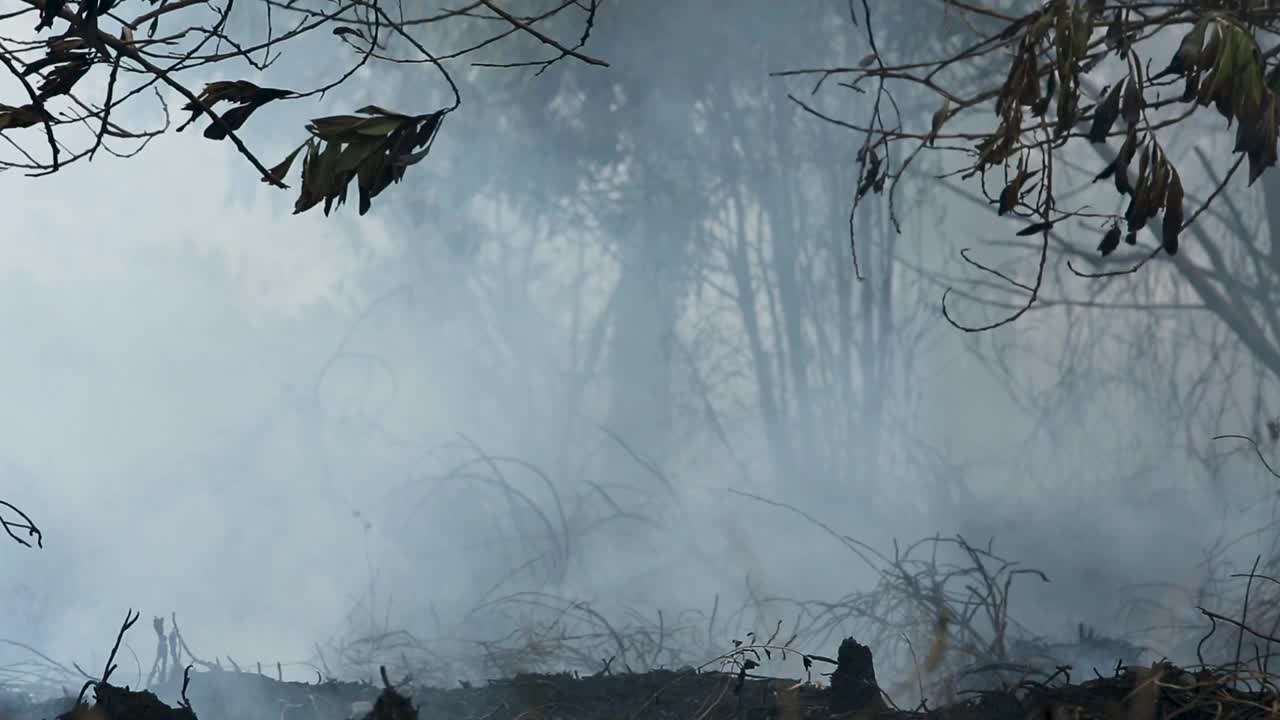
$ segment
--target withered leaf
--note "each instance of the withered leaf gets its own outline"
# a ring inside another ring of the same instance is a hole
[[[260,106],[256,104],[249,104],[231,108],[220,115],[222,123],[212,123],[204,130],[203,137],[214,140],[222,140],[226,138],[228,130],[234,132],[240,129],[254,111]]]
[[[1274,93],[1268,91],[1262,109],[1252,123],[1255,128],[1252,138],[1254,141],[1246,150],[1249,161],[1249,184],[1252,185],[1267,167],[1274,166],[1277,162],[1277,126],[1280,121],[1280,103]],[[1245,125],[1242,119],[1241,126]]]
[[[55,119],[42,107],[38,107],[29,104],[21,107],[11,107],[0,104],[0,131],[7,129],[15,129],[31,127],[37,124]]]
[[[1180,97],[1181,102],[1188,103],[1195,101],[1199,91],[1201,76],[1201,72],[1198,70],[1187,73],[1185,77],[1185,81],[1183,93]]]
[[[1180,177],[1176,169],[1170,166],[1170,176],[1164,202],[1165,211],[1162,223],[1162,246],[1169,255],[1174,255],[1178,252],[1179,235],[1181,231],[1183,222],[1183,207],[1184,193]]]
[[[50,52],[64,52],[76,50],[85,50],[90,49],[90,45],[82,36],[72,34],[70,32],[51,37],[46,40],[46,44]]]
[[[1016,235],[1024,237],[1038,234],[1051,229],[1056,224],[1052,221],[1042,221],[1027,226],[1017,232]]]
[[[1220,48],[1213,64],[1212,80],[1202,85],[1200,99],[1202,105],[1206,105],[1210,102],[1217,102],[1220,106],[1228,104],[1232,84],[1241,64],[1240,58],[1244,43],[1247,42],[1252,45],[1251,39],[1242,38],[1240,32],[1232,28],[1224,32],[1217,32],[1220,37]]]
[[[407,119],[411,117],[402,113],[394,112],[375,105],[367,105],[355,111],[360,114],[371,115],[379,115]]]
[[[1134,77],[1130,77],[1125,84],[1121,106],[1121,111],[1128,125],[1133,126],[1139,123],[1144,104],[1144,100],[1138,79]]]
[[[360,111],[370,117],[334,116],[313,119],[306,127],[313,137],[304,160],[301,189],[293,211],[297,214],[322,203],[326,215],[346,202],[351,183],[355,179],[359,197],[359,212],[362,216],[370,210],[373,198],[403,177],[406,167],[425,157],[443,118],[443,111],[422,116],[408,116],[369,106]],[[871,166],[879,163],[878,157],[873,151],[870,155]]]
[[[1146,144],[1143,148],[1139,164],[1137,184],[1134,190],[1130,195],[1130,202],[1126,211],[1125,216],[1131,230],[1141,229],[1145,225],[1152,202],[1151,194],[1152,178],[1149,173],[1152,153],[1150,144]]]
[[[42,101],[70,92],[92,67],[93,62],[88,54],[77,54],[69,61],[55,65],[47,74],[37,90],[37,97]]]
[[[1104,41],[1107,48],[1122,54],[1125,50],[1126,43],[1121,12],[1118,8],[1114,13],[1113,18],[1106,31]]]
[[[1097,249],[1104,257],[1115,251],[1119,246],[1121,234],[1121,229],[1119,224],[1113,224],[1106,232],[1098,245]]]
[[[248,81],[216,81],[207,84],[195,101],[186,103],[182,109],[190,113],[190,118],[177,129],[182,130],[202,115],[206,109],[211,109],[220,101],[253,108],[242,113],[243,117],[238,117],[238,121],[241,125],[255,109],[272,101],[295,95],[293,91],[277,88],[264,88]],[[218,135],[225,131],[207,129],[205,136],[214,139],[222,139]],[[231,114],[234,120],[238,116],[229,111],[221,117],[230,124],[226,116]],[[238,124],[230,128],[234,131],[239,128]]]
[[[1169,75],[1180,75],[1196,71],[1201,67],[1206,31],[1209,21],[1208,15],[1197,22],[1193,27],[1183,38],[1178,49],[1165,70],[1160,73],[1157,77]]]
[[[1018,203],[1027,180],[1036,175],[1039,171],[1029,171],[1024,163],[1020,163],[1015,175],[1003,189],[998,202],[998,215],[1003,216],[1012,210]]]
[[[1039,66],[1035,55],[1028,53],[1022,66],[1022,77],[1019,82],[1020,86],[1020,94],[1019,103],[1026,106],[1034,106],[1040,101]]]
[[[341,147],[338,143],[330,143],[322,149],[318,149],[314,154],[310,153],[304,160],[302,175],[302,184],[298,200],[295,204],[295,214],[311,208],[322,202],[328,207],[336,194],[332,190],[335,179],[332,168]]]
[[[26,77],[41,71],[47,67],[62,63],[90,61],[91,57],[90,53],[80,52],[68,49],[55,49],[51,48],[44,57],[27,63],[21,74]]]
[[[939,132],[942,128],[946,121],[950,107],[950,98],[944,98],[943,106],[932,115],[930,130],[927,141],[929,145],[933,145]]]
[[[1020,184],[1015,176],[1015,179],[1009,182],[1003,189],[999,198],[997,214],[1002,216],[1012,210],[1016,205],[1019,198]]]
[[[1236,77],[1232,91],[1233,103],[1232,112],[1243,121],[1259,110],[1264,100],[1265,86],[1265,79],[1263,75],[1263,60],[1257,47],[1250,38],[1241,51],[1241,67]]]
[[[1115,161],[1114,183],[1118,193],[1129,194],[1132,190],[1128,176],[1128,168],[1137,147],[1137,127],[1130,126],[1126,139],[1119,152]]]
[[[66,0],[46,0],[42,9],[41,9],[39,22],[34,29],[37,32],[52,27],[53,21],[61,16],[66,4]]]
[[[1104,142],[1119,115],[1121,91],[1124,84],[1117,82],[1109,91],[1102,102],[1097,105],[1094,111],[1091,127],[1088,137],[1091,142],[1098,143]]]
[[[282,184],[296,158],[303,149],[310,149],[312,142],[308,141],[294,150],[282,161],[275,166],[269,169],[270,180],[276,183]],[[260,180],[265,183],[269,181],[267,177],[264,177]]]
[[[361,117],[349,115],[330,116],[313,119],[307,129],[314,135],[328,142],[354,142],[366,137],[385,137],[405,124],[413,122],[413,118],[408,116],[387,114],[368,117]]]
[[[1222,74],[1221,70],[1224,42],[1223,33],[1215,22],[1207,42],[1203,50],[1201,67],[1208,68],[1208,75],[1200,82],[1197,94],[1197,102],[1203,106],[1208,105],[1212,100],[1212,91],[1217,78]]]
[[[1269,68],[1266,74],[1264,81],[1268,89],[1274,92],[1280,92],[1280,62]]]
[[[1078,95],[1073,87],[1064,85],[1058,99],[1058,118],[1054,130],[1056,136],[1060,137],[1070,132],[1075,126],[1078,115]]]

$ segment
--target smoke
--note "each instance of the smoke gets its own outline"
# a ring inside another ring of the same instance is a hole
[[[162,138],[138,158],[100,160],[45,179],[0,175],[8,205],[0,293],[6,352],[0,354],[0,491],[39,521],[45,550],[0,549],[0,612],[10,646],[0,656],[100,663],[126,607],[177,618],[195,653],[286,666],[288,676],[309,679],[322,658],[362,671],[385,650],[360,643],[383,631],[410,630],[444,683],[484,667],[473,640],[497,641],[575,606],[574,622],[600,630],[587,606],[623,629],[665,623],[685,634],[666,662],[721,651],[746,632],[794,622],[794,601],[835,600],[873,587],[879,574],[817,522],[890,555],[895,541],[955,532],[1047,573],[1052,583],[1017,588],[1014,611],[1032,631],[1069,639],[1082,621],[1119,634],[1146,626],[1123,610],[1134,595],[1182,608],[1207,573],[1200,550],[1241,526],[1220,507],[1253,491],[1223,495],[1162,440],[1188,423],[1140,396],[1080,385],[1060,407],[1046,401],[1063,380],[1051,360],[1116,350],[1108,315],[1089,321],[1089,342],[1069,337],[1074,318],[1056,312],[1001,331],[1004,350],[959,336],[938,316],[939,272],[956,272],[956,252],[989,228],[990,214],[924,183],[909,188],[910,216],[901,237],[882,214],[861,227],[869,278],[850,280],[846,215],[855,141],[796,111],[768,71],[841,60],[856,52],[835,9],[805,17],[782,4],[759,3],[733,16],[686,7],[670,17],[612,4],[603,11],[597,48],[611,69],[462,72],[467,103],[447,124],[423,172],[386,192],[369,217],[289,216],[291,197],[264,187],[231,148],[190,134]],[[424,110],[444,95],[436,82],[387,70],[313,107],[255,119],[250,134],[268,158],[288,151],[300,117],[392,98]],[[131,638],[145,668],[153,637]],[[725,41],[717,30],[743,22]],[[799,27],[818,39],[788,38]]]

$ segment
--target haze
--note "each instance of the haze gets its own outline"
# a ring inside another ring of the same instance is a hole
[[[1187,338],[1222,335],[1221,322],[1203,311],[1088,308],[1053,303],[994,333],[967,336],[945,323],[939,301],[948,285],[1011,303],[958,255],[965,247],[1013,274],[1033,272],[1032,255],[1003,245],[1017,228],[930,176],[941,168],[926,162],[898,192],[899,235],[879,198],[871,198],[857,225],[861,282],[853,277],[847,220],[861,136],[803,112],[788,92],[834,116],[862,122],[868,99],[847,91],[810,92],[814,79],[770,77],[776,70],[856,64],[867,48],[844,3],[605,3],[589,47],[610,69],[563,62],[544,72],[451,66],[464,82],[464,106],[446,122],[432,155],[380,198],[371,214],[291,215],[293,194],[266,187],[231,146],[190,132],[162,137],[136,159],[100,158],[47,179],[0,174],[7,214],[0,254],[4,352],[0,354],[0,495],[33,515],[45,533],[45,549],[0,548],[0,637],[23,644],[0,653],[7,662],[28,662],[32,648],[63,663],[100,664],[128,607],[178,620],[195,654],[286,668],[290,677],[313,679],[322,659],[337,672],[363,677],[384,655],[338,649],[383,630],[412,631],[442,683],[498,672],[479,646],[552,618],[572,601],[586,603],[619,626],[704,614],[681,657],[713,656],[746,632],[795,622],[801,601],[830,601],[874,587],[876,576],[857,556],[782,502],[880,551],[933,534],[963,537],[1048,574],[1048,585],[1023,577],[1014,588],[1012,614],[1035,634],[1071,640],[1078,622],[1176,654],[1194,632],[1196,592],[1231,566],[1249,566],[1265,538],[1237,544],[1210,567],[1206,550],[1269,520],[1274,490],[1256,458],[1211,436],[1255,432],[1275,385],[1238,341],[1201,346]],[[422,112],[447,102],[444,87],[428,69],[387,67],[370,72],[321,102],[260,113],[243,133],[270,165],[297,144],[304,119],[371,103]],[[922,3],[881,27],[903,58],[967,31]],[[343,67],[327,33],[258,80],[285,87]],[[1115,301],[1124,278],[1101,287],[1058,268],[1046,284],[1053,299]],[[951,308],[970,323],[999,316],[1003,310],[951,297]],[[477,59],[495,63],[528,58],[537,48],[514,40]],[[1149,298],[1177,299],[1165,268],[1140,281]],[[130,639],[145,675],[154,639],[145,621]],[[921,128],[937,104],[916,94],[904,111]],[[1240,192],[1241,212],[1260,214],[1266,194]],[[800,638],[829,655],[841,633]],[[513,594],[537,592],[544,607],[513,602]],[[461,47],[467,30],[437,40]]]

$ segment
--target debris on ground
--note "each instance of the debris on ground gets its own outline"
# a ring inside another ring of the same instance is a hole
[[[259,673],[219,670],[182,673],[180,687],[156,687],[161,695],[177,695],[173,706],[150,690],[134,690],[92,680],[93,703],[81,695],[42,703],[24,701],[0,688],[0,720],[390,720],[664,720],[668,719],[731,720],[1040,720],[1149,720],[1178,717],[1188,720],[1248,720],[1274,716],[1280,695],[1262,666],[1247,674],[1220,669],[1185,670],[1163,661],[1146,667],[1117,668],[1111,675],[1073,684],[1066,668],[1045,680],[1025,679],[1007,686],[967,694],[957,701],[934,708],[924,700],[910,707],[895,706],[877,684],[871,648],[849,637],[841,643],[836,660],[806,655],[806,668],[815,660],[836,664],[828,685],[752,675],[755,663],[743,662],[734,671],[660,670],[641,673],[559,674],[523,674],[483,685],[441,689],[393,683],[381,668],[381,685],[328,681],[312,683],[282,682]]]

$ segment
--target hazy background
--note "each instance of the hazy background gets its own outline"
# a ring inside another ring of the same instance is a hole
[[[379,629],[410,629],[465,676],[483,671],[473,640],[500,638],[542,618],[535,607],[485,604],[529,591],[589,604],[622,623],[753,603],[749,611],[704,634],[700,650],[724,650],[733,636],[795,618],[796,605],[764,599],[833,600],[875,584],[868,566],[801,516],[730,491],[787,503],[879,550],[935,533],[958,534],[1047,573],[1052,583],[1018,585],[1013,613],[1035,633],[1070,639],[1079,621],[1120,636],[1193,619],[1196,595],[1231,566],[1205,561],[1212,544],[1268,523],[1274,488],[1255,459],[1212,435],[1256,432],[1271,414],[1275,372],[1215,314],[1184,307],[1178,276],[1163,259],[1139,276],[1103,283],[1072,277],[1055,254],[1044,306],[1012,326],[970,337],[946,325],[938,306],[945,286],[1007,304],[1022,301],[961,262],[961,247],[1028,278],[1035,253],[1007,245],[1016,227],[927,176],[942,166],[926,159],[898,192],[899,235],[876,198],[856,220],[863,281],[852,277],[847,218],[861,136],[803,114],[787,92],[849,121],[864,121],[870,97],[767,73],[799,67],[852,65],[868,51],[843,2],[650,2],[604,2],[588,51],[611,62],[609,69],[563,61],[544,73],[451,66],[463,84],[464,106],[446,122],[432,156],[379,198],[369,216],[291,215],[293,194],[268,189],[232,147],[190,132],[161,138],[135,160],[101,159],[44,179],[0,174],[6,212],[0,282],[0,495],[26,509],[45,531],[45,550],[0,547],[0,634],[61,660],[100,663],[127,607],[151,617],[175,612],[195,653],[275,665],[308,679],[317,654]],[[424,68],[378,68],[317,105],[268,107],[242,133],[270,165],[302,139],[301,121],[370,103],[421,113],[448,102],[438,77]],[[967,26],[924,2],[881,4],[880,43],[892,57],[938,56],[961,45]],[[323,33],[258,81],[286,87],[341,68],[337,39]],[[903,91],[904,123],[924,128],[938,100]],[[542,56],[543,50],[513,40],[471,58],[490,62]],[[970,323],[1006,312],[958,296],[951,309]],[[1224,558],[1247,567],[1269,534],[1229,548]],[[1238,195],[1239,213],[1261,218],[1269,188]],[[423,35],[443,47],[462,47],[474,26]],[[154,639],[145,621],[132,639],[146,669]],[[242,3],[245,32],[260,31],[252,3]],[[1174,651],[1178,632],[1140,636]],[[1086,228],[1073,242],[1087,254],[1097,234]],[[1074,156],[1090,171],[1101,163],[1087,147]]]

